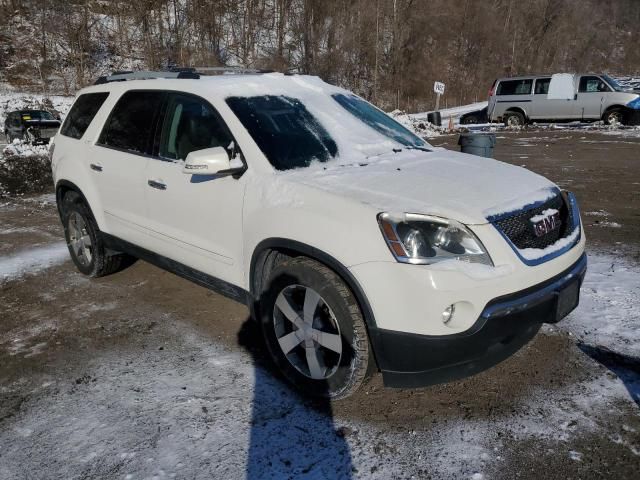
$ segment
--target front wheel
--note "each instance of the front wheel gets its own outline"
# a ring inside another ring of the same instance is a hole
[[[347,397],[356,391],[370,374],[375,366],[362,313],[354,295],[340,277],[327,267],[306,257],[297,257],[286,261],[275,268],[270,277],[267,290],[262,296],[260,308],[260,323],[269,352],[276,365],[288,380],[306,395],[338,399]]]
[[[623,123],[624,119],[624,112],[620,109],[613,108],[604,113],[603,119],[606,125],[619,125]]]

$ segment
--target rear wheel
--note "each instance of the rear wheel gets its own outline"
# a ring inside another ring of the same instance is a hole
[[[624,121],[624,113],[621,109],[617,108],[613,108],[606,111],[603,117],[603,119],[606,125],[611,125],[622,124]]]
[[[520,127],[525,125],[525,118],[523,114],[519,112],[513,111],[509,111],[504,114],[503,119],[505,126],[510,127]]]
[[[347,397],[359,388],[375,367],[362,314],[353,294],[340,277],[324,265],[305,257],[297,257],[286,261],[275,268],[270,277],[267,290],[262,296],[260,308],[260,323],[269,352],[276,365],[288,380],[306,395],[338,399]]]
[[[106,249],[96,222],[92,214],[79,195],[74,192],[69,192],[64,196],[62,208],[62,218],[66,240],[71,258],[79,271],[84,274],[91,277],[101,277],[115,272],[133,263],[132,257],[121,253],[111,252]]]

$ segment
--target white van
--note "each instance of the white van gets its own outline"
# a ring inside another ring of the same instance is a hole
[[[495,81],[489,93],[488,118],[493,122],[503,122],[508,126],[521,126],[531,122],[558,121],[594,121],[603,120],[606,124],[619,123],[626,124],[636,121],[640,107],[640,95],[632,90],[623,88],[612,78],[607,75],[587,74],[557,74],[551,75],[512,77],[499,79]],[[559,84],[568,82],[568,86],[560,85],[561,95],[550,95],[551,80]]]

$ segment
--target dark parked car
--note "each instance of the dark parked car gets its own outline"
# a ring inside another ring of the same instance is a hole
[[[460,117],[460,124],[474,124],[489,123],[487,112],[488,108],[484,107],[483,109],[466,113]]]
[[[9,113],[5,119],[4,128],[4,133],[8,143],[12,143],[13,139],[19,139],[32,144],[43,143],[49,143],[50,139],[54,137],[61,124],[60,119],[55,117],[52,113],[42,110],[22,110]]]

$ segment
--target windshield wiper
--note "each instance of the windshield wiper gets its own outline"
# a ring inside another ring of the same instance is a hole
[[[415,146],[408,146],[404,148],[406,148],[409,150],[417,150],[427,152],[431,152],[434,151],[425,147]]]

